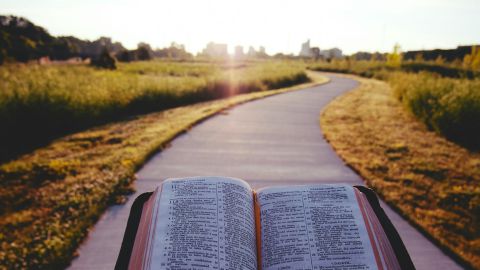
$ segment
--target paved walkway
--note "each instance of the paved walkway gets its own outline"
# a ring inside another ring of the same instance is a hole
[[[91,232],[88,238],[79,250],[80,256],[72,262],[71,269],[113,269],[119,249],[133,198],[144,192],[153,190],[164,179],[171,177],[182,177],[200,175],[205,176],[216,175],[237,177],[245,180],[255,187],[283,184],[329,183],[338,182],[356,184],[363,184],[362,180],[343,163],[324,139],[319,128],[319,116],[321,109],[337,96],[356,87],[359,83],[350,79],[330,75],[331,82],[324,85],[274,96],[250,102],[233,108],[226,114],[220,114],[198,125],[186,134],[180,136],[172,142],[171,147],[155,155],[138,173],[139,178],[136,182],[137,193],[124,205],[110,207]],[[417,269],[461,269],[457,264],[444,254],[428,240],[388,207],[384,205],[385,210],[398,230],[406,245]]]

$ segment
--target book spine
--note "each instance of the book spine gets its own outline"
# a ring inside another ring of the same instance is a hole
[[[262,269],[262,255],[261,251],[262,247],[261,234],[261,216],[260,207],[257,199],[257,195],[255,191],[253,193],[254,202],[255,220],[256,237],[257,257],[257,268],[260,270]]]

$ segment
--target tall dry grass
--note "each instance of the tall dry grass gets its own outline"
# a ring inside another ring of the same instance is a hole
[[[0,133],[0,161],[64,134],[133,115],[151,112],[213,99],[222,98],[238,94],[288,86],[309,80],[301,65],[277,61],[250,62],[239,65],[227,65],[217,62],[176,62],[152,61],[124,64],[120,64],[118,71],[100,70],[85,66],[47,66],[15,64],[0,67],[0,125],[5,132]]]

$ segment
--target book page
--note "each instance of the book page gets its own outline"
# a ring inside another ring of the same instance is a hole
[[[255,226],[253,203],[253,193],[247,183],[241,180],[230,178],[212,177],[168,180],[163,183],[157,218],[157,223],[153,233],[151,258],[145,268],[151,269],[257,269]]]
[[[261,230],[261,262],[263,270],[274,269],[346,269],[350,270],[365,269],[378,269],[372,246],[366,228],[353,188],[347,185],[310,185],[308,186],[299,186],[268,188],[260,190],[257,194],[257,200],[260,208]]]

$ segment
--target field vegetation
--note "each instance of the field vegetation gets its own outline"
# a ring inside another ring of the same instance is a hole
[[[21,152],[27,151],[52,139],[68,133],[131,116],[219,98],[223,98],[239,94],[285,87],[308,81],[303,65],[295,62],[269,61],[259,61],[238,63],[150,61],[124,64],[120,63],[117,70],[102,70],[83,65],[47,65],[25,64],[7,64],[0,67],[0,125],[5,132],[0,133],[1,159],[6,160]]]
[[[466,266],[480,270],[480,155],[449,141],[428,129],[422,122],[416,120],[405,108],[395,95],[395,90],[385,82],[372,79],[355,78],[361,81],[360,87],[333,101],[323,112],[320,120],[325,136],[345,162],[364,178],[367,184],[371,187],[389,204],[427,235]],[[422,75],[402,75],[408,85],[410,79],[418,79],[421,85]]]
[[[463,61],[445,62],[441,57],[434,61],[423,61],[420,57],[413,61],[403,61],[397,48],[383,61],[355,61],[351,59],[311,64],[310,69],[354,74],[383,81],[356,78],[362,81],[360,88],[332,102],[321,115],[321,123],[326,137],[346,163],[361,175],[388,203],[466,266],[480,269],[480,188],[480,121],[480,52],[474,46],[471,53]]]
[[[26,115],[33,108],[42,114],[40,101],[51,100],[46,106],[56,106],[59,111],[47,111],[57,122],[85,121],[85,125],[122,118],[117,121],[59,138],[46,146],[0,165],[0,263],[0,269],[36,268],[51,269],[63,268],[68,264],[89,229],[109,204],[122,202],[131,190],[134,174],[150,155],[158,151],[177,135],[201,120],[233,105],[250,100],[297,89],[326,81],[325,78],[313,73],[307,74],[300,64],[280,62],[257,62],[236,64],[214,63],[188,63],[140,62],[132,64],[121,64],[116,71],[95,70],[85,66],[74,67],[7,66],[5,70],[21,71],[29,82],[12,82],[14,78],[21,80],[19,75],[5,76],[11,85],[24,85],[11,92],[23,93],[24,100],[31,100],[33,107],[29,107],[26,101],[24,108]],[[272,88],[310,80],[312,77],[313,82],[276,90]],[[88,117],[101,118],[99,122],[89,122]],[[44,71],[50,80],[40,78]],[[139,115],[150,110],[163,111]],[[46,114],[36,120],[48,119]],[[170,106],[180,106],[176,108],[162,110]],[[62,113],[72,112],[64,118]],[[24,119],[33,125],[32,120]],[[207,99],[217,100],[199,102]],[[32,95],[41,99],[32,99]]]
[[[428,128],[437,132],[443,135],[447,138],[471,149],[480,149],[480,79],[471,80],[463,79],[442,78],[425,73],[414,74],[398,73],[391,74],[388,80],[392,86],[396,97],[404,104],[406,108],[420,120],[426,124]]]
[[[390,59],[386,61],[363,61],[345,60],[315,63],[309,67],[314,70],[347,73],[359,75],[364,77],[381,79],[387,81],[394,90],[397,98],[404,104],[406,109],[427,125],[429,129],[433,130],[453,141],[472,150],[480,150],[480,126],[477,121],[480,117],[480,68],[473,64],[469,54],[463,65],[453,63],[414,61],[402,62],[397,59]],[[480,54],[475,51],[476,55],[480,62]]]

